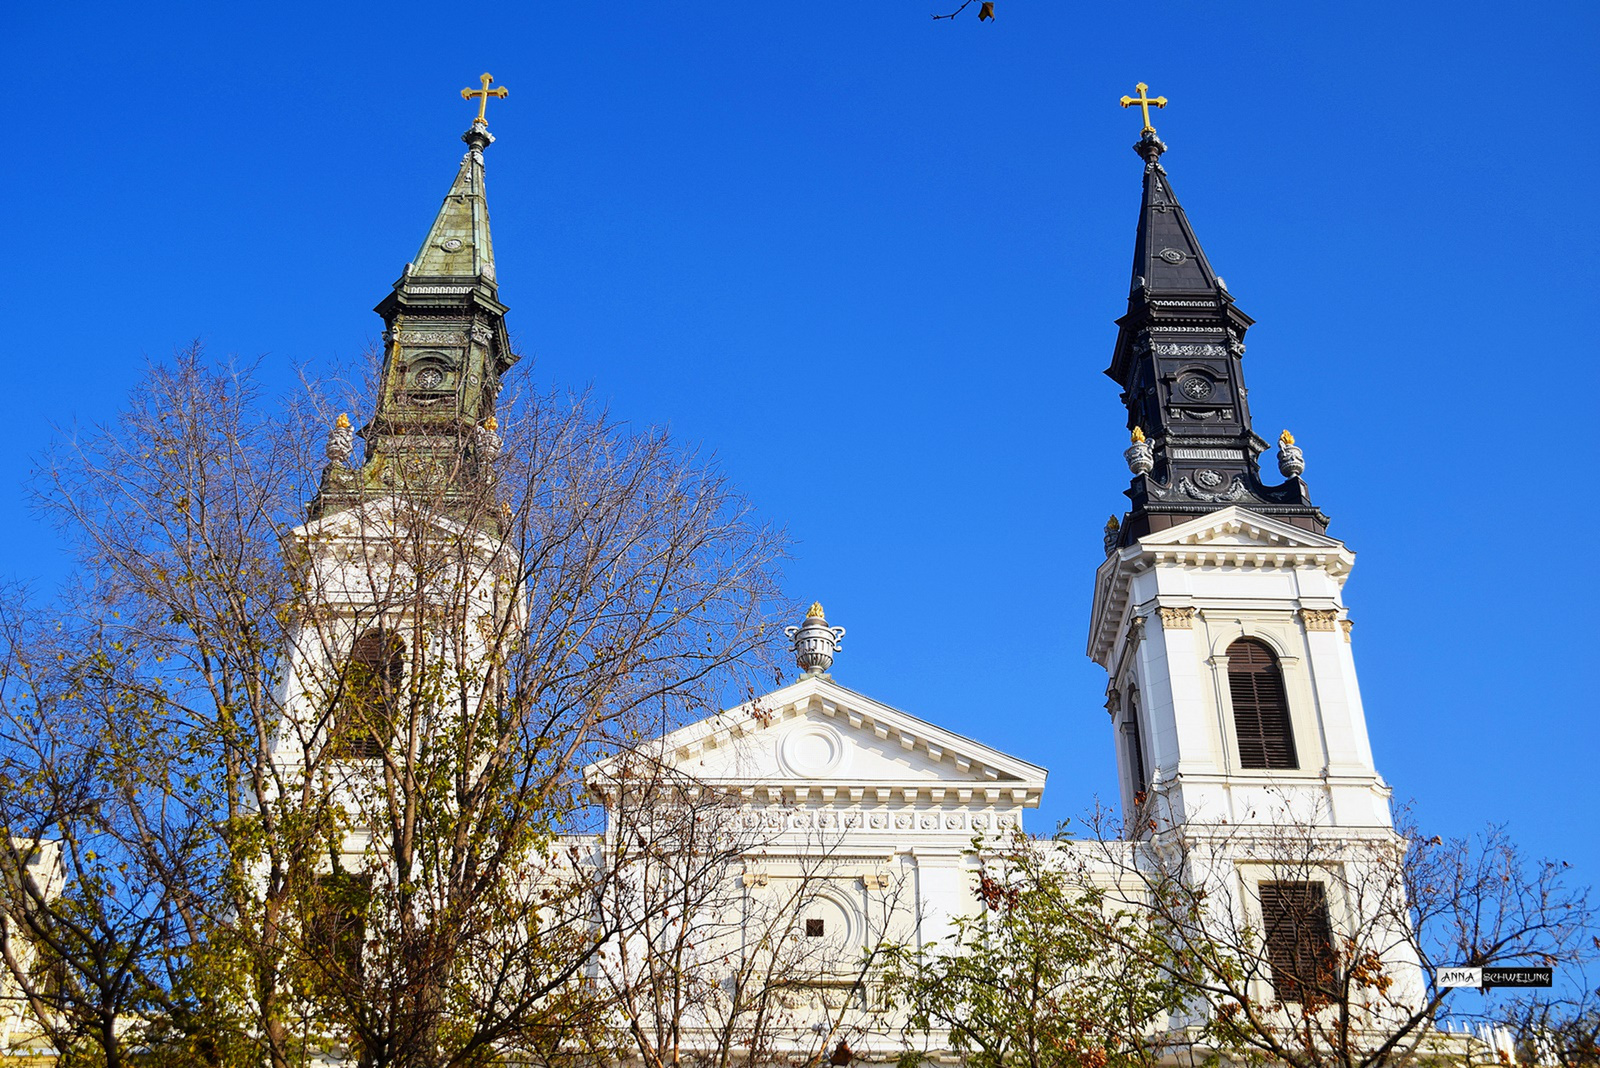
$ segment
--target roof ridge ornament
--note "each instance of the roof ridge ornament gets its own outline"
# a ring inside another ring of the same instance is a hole
[[[503,99],[508,96],[508,88],[501,86],[491,89],[493,78],[490,73],[484,72],[480,77],[481,89],[462,88],[461,97],[469,102],[474,98],[478,98],[479,110],[468,131],[462,135],[462,140],[472,148],[480,151],[495,140],[488,130],[486,118],[487,101],[491,97]]]
[[[1141,108],[1143,123],[1140,140],[1133,146],[1135,151],[1150,166],[1158,166],[1157,161],[1166,148],[1165,144],[1157,137],[1156,131],[1150,120],[1150,109],[1152,105],[1159,109],[1164,109],[1169,101],[1163,96],[1151,98],[1147,96],[1148,84],[1141,82],[1136,84],[1137,97],[1123,96],[1120,101],[1122,107],[1127,108],[1137,104]]]
[[[814,602],[809,611],[802,626],[788,626],[784,633],[791,641],[797,664],[808,676],[823,676],[830,669],[836,653],[842,649],[842,639],[846,632],[844,627],[828,627],[820,602]]]

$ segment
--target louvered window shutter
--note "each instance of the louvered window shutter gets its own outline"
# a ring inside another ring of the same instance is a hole
[[[1321,882],[1273,881],[1259,885],[1267,957],[1275,995],[1281,1001],[1305,1002],[1307,993],[1329,987],[1335,975],[1337,958],[1334,948],[1325,887]]]
[[[1242,768],[1278,770],[1298,768],[1298,764],[1281,670],[1274,654],[1266,645],[1256,640],[1245,638],[1233,643],[1227,651],[1229,683]]]
[[[338,756],[350,758],[374,758],[380,756],[393,722],[399,686],[403,672],[404,646],[400,639],[379,629],[371,629],[362,634],[353,646],[343,682],[343,690],[335,725],[334,740]]]
[[[339,871],[314,876],[304,920],[307,948],[316,955],[320,966],[313,972],[313,984],[326,986],[330,992],[341,990],[362,975],[364,950],[366,939],[366,917],[372,893],[372,876]]]

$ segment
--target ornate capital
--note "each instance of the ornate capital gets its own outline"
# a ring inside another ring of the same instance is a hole
[[[746,871],[742,877],[742,881],[745,888],[750,888],[754,886],[766,886],[769,882],[769,876],[765,873]]]
[[[1335,630],[1338,616],[1337,610],[1329,609],[1301,609],[1300,614],[1306,630],[1331,632]]]
[[[1352,640],[1351,636],[1355,622],[1347,618],[1340,621],[1340,625],[1344,633],[1345,641],[1349,644]]]
[[[861,877],[863,886],[867,889],[883,891],[888,889],[890,885],[890,877],[887,872],[865,873]]]
[[[1194,607],[1159,607],[1162,624],[1164,629],[1192,629],[1196,611]]]

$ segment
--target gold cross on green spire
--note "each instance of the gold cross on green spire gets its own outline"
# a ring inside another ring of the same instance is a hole
[[[493,89],[489,88],[493,80],[492,75],[486,72],[480,76],[481,88],[476,90],[468,88],[461,90],[462,97],[469,101],[475,97],[479,98],[480,105],[476,122],[486,124],[486,114],[487,100],[491,97],[497,97],[503,99],[508,96],[508,89],[502,86]]]
[[[1145,94],[1148,88],[1147,84],[1141,82],[1136,85],[1138,97],[1122,96],[1121,105],[1125,108],[1138,104],[1141,108],[1143,116],[1143,133],[1154,133],[1154,128],[1150,121],[1149,109],[1152,104],[1158,108],[1164,108],[1167,104],[1167,99],[1163,97],[1150,98]]]

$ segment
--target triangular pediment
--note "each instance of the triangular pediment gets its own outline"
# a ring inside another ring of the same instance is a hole
[[[1097,571],[1087,654],[1105,667],[1129,606],[1128,593],[1134,576],[1153,567],[1322,568],[1342,585],[1351,571],[1356,557],[1342,542],[1236,505],[1231,505],[1188,521],[1144,536],[1111,554]]]
[[[499,547],[495,539],[486,532],[472,528],[445,514],[411,507],[394,497],[380,497],[312,519],[291,531],[290,536],[304,544],[327,543],[360,539],[408,537],[417,531],[419,524],[438,533],[441,538],[452,539],[470,537],[487,553],[494,553]]]
[[[1138,544],[1142,548],[1193,546],[1244,546],[1301,550],[1346,551],[1342,543],[1337,540],[1234,505],[1140,538]]]
[[[926,798],[1029,805],[1037,804],[1047,771],[848,689],[822,676],[808,676],[786,687],[671,732],[650,744],[655,759],[698,783],[759,796],[848,801]],[[616,762],[606,760],[586,771],[592,785],[615,773]]]

